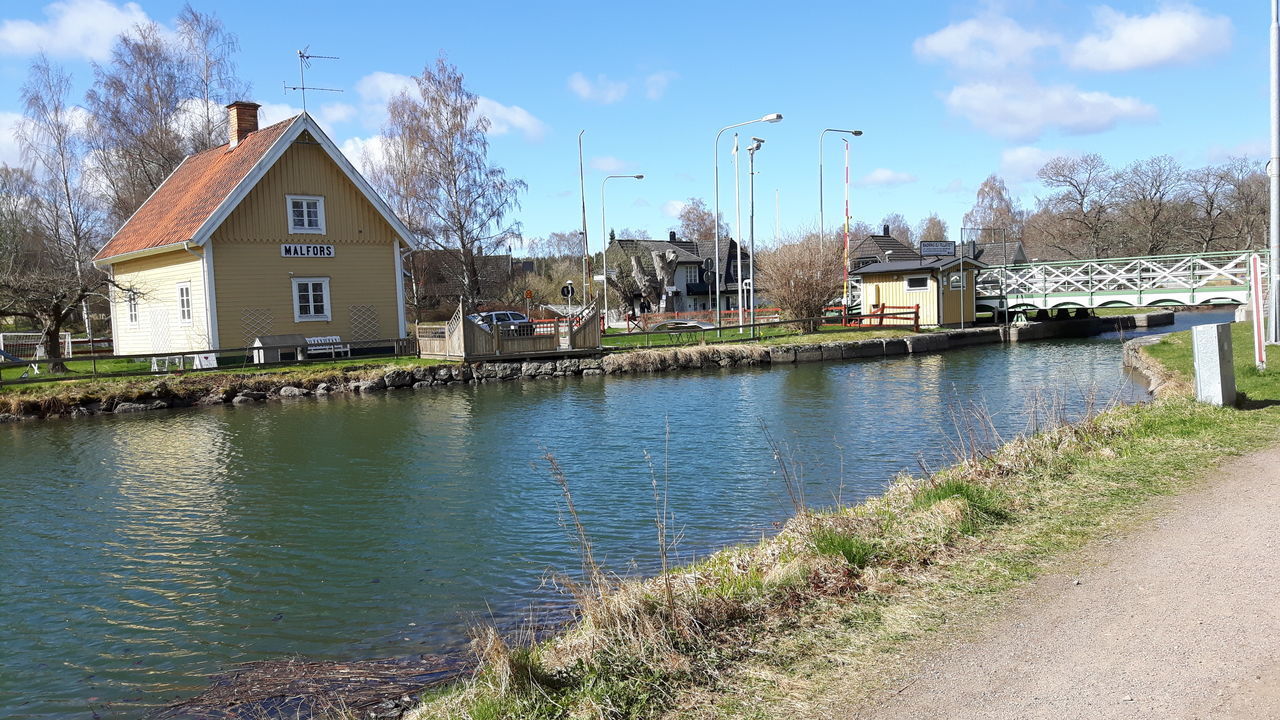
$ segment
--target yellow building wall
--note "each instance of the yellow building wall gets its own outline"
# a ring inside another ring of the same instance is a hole
[[[197,255],[182,249],[113,264],[114,277],[117,284],[137,291],[137,323],[129,321],[127,294],[114,288],[111,293],[112,323],[114,352],[121,355],[192,351],[208,349],[210,345],[201,248],[191,248]],[[182,322],[178,302],[178,284],[190,282],[192,310],[190,322]]]
[[[256,336],[295,333],[307,336],[339,336],[348,341],[401,337],[395,258],[399,250],[394,230],[327,154],[304,133],[212,235],[214,282],[220,347],[247,347]],[[294,322],[293,277],[329,277],[330,321]],[[286,195],[323,196],[326,232],[322,234],[289,234]],[[335,246],[332,258],[286,258],[281,256],[281,244],[322,244]]]
[[[864,312],[870,312],[873,305],[883,305],[904,307],[920,305],[920,324],[925,325],[938,325],[938,290],[935,278],[930,276],[927,289],[907,291],[904,274],[865,274],[862,281],[862,302]],[[913,275],[926,273],[907,273]]]
[[[964,269],[965,283],[963,290],[951,290],[948,276],[960,270],[943,272],[942,295],[943,310],[941,324],[948,325],[971,324],[975,322],[976,302],[975,271],[971,269]]]

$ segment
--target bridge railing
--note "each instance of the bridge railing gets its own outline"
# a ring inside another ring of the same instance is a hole
[[[1230,251],[1182,255],[1112,258],[1083,261],[1059,261],[991,267],[980,272],[977,281],[979,295],[998,296],[1061,294],[1081,294],[1105,292],[1135,292],[1222,287],[1248,288],[1248,261],[1253,252]]]

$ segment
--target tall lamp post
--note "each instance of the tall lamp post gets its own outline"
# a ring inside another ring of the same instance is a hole
[[[828,128],[820,131],[819,148],[819,162],[818,166],[819,176],[819,212],[820,218],[819,225],[820,250],[825,240],[824,207],[824,185],[823,162],[823,140],[826,134],[831,132],[848,134],[857,137],[864,133],[860,130],[848,130],[842,129]]]
[[[643,174],[633,175],[608,175],[601,181],[601,214],[602,262],[604,277],[604,285],[603,289],[604,299],[604,319],[605,329],[607,329],[608,315],[608,272],[607,253],[608,235],[606,227],[605,202],[605,185],[609,179],[620,178],[627,178],[639,180],[645,179]]]
[[[1270,317],[1266,342],[1270,344],[1280,344],[1280,0],[1272,0],[1272,21],[1270,29],[1270,76],[1271,158],[1267,168],[1270,182],[1270,213],[1268,278],[1267,283],[1270,289],[1269,308]],[[1262,318],[1254,318],[1255,323],[1262,322]]]
[[[756,119],[725,126],[718,131],[715,138],[714,163],[714,215],[715,289],[715,297],[716,323],[718,327],[721,323],[720,293],[722,276],[720,265],[720,226],[718,172],[718,144],[720,137],[726,130],[760,122],[774,123],[782,121],[783,117],[780,113],[772,113]]]
[[[755,252],[754,247],[754,174],[754,154],[761,148],[765,141],[757,137],[752,137],[752,144],[748,146],[747,151],[749,155],[749,237],[750,289],[749,300],[751,307],[750,316],[752,337],[756,336],[756,317],[754,267]]]

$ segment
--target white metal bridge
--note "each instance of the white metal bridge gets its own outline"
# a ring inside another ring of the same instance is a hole
[[[979,312],[1036,309],[1161,306],[1246,303],[1251,290],[1248,271],[1251,252],[1230,251],[1180,255],[1099,259],[1090,261],[1060,261],[989,267],[979,273],[977,281],[977,304]],[[1260,252],[1265,276],[1266,254]]]

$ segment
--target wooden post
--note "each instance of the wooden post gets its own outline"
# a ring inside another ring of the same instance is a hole
[[[914,313],[913,317],[914,331],[918,333],[920,330],[920,325],[919,304],[917,303],[914,307]]]

